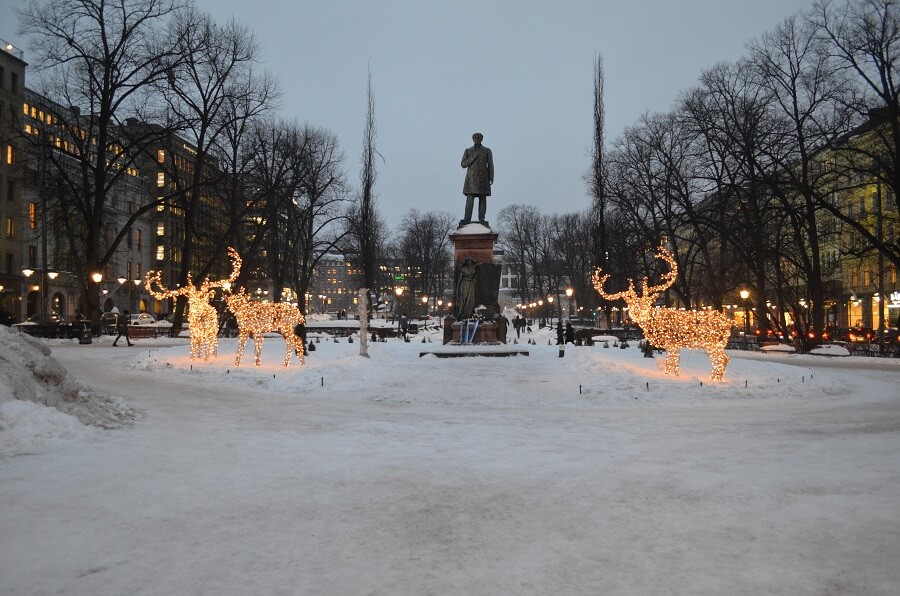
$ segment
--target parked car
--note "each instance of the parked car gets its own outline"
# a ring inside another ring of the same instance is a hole
[[[129,325],[144,325],[155,324],[156,320],[153,316],[148,313],[138,313],[136,314],[131,314],[130,316]]]
[[[66,321],[57,313],[48,313],[46,320],[41,321],[41,314],[35,314],[27,318],[24,323],[20,323],[17,325],[49,325],[53,326],[66,324]]]

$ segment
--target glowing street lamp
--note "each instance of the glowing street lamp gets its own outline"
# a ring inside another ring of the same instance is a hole
[[[743,302],[744,312],[744,332],[747,336],[749,330],[748,306],[750,293],[747,289],[742,289],[739,294]]]

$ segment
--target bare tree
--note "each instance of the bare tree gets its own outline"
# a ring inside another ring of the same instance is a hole
[[[900,13],[896,0],[852,0],[840,2],[816,0],[809,18],[818,34],[827,41],[827,51],[838,67],[853,73],[858,84],[858,95],[847,100],[847,107],[856,113],[855,123],[872,134],[873,142],[861,143],[838,137],[831,140],[828,146],[842,158],[834,161],[837,180],[851,186],[858,185],[860,180],[873,181],[889,190],[887,201],[893,200],[894,217],[900,216],[900,77],[897,70],[900,53]],[[852,229],[871,247],[900,269],[900,243],[881,235],[866,222],[843,210],[836,204],[823,200],[821,207]]]
[[[148,92],[153,84],[166,74],[164,65],[177,55],[176,50],[160,42],[165,21],[179,5],[178,0],[112,0],[100,3],[89,0],[49,0],[30,4],[20,12],[22,31],[31,37],[36,53],[35,65],[42,77],[46,93],[72,109],[55,110],[55,125],[71,147],[67,152],[53,151],[50,156],[58,183],[65,191],[59,194],[60,206],[70,217],[70,253],[79,256],[73,263],[74,272],[80,281],[81,301],[94,322],[99,318],[99,295],[90,279],[91,273],[104,271],[134,221],[152,207],[149,202],[126,218],[112,217],[109,202],[115,187],[133,175],[135,161],[155,138],[153,134],[124,134],[126,118],[147,116],[154,105],[154,96]]]
[[[590,148],[591,168],[585,176],[592,202],[590,214],[592,220],[590,234],[592,244],[591,248],[594,262],[598,266],[605,265],[606,253],[605,238],[606,234],[605,215],[608,209],[606,191],[605,134],[605,117],[604,88],[605,82],[602,55],[596,55],[594,61],[593,106],[593,142]]]
[[[430,212],[422,213],[412,208],[404,217],[399,229],[399,236],[396,250],[404,265],[411,273],[410,291],[415,295],[417,288],[420,293],[435,296],[443,295],[451,268],[452,256],[449,235],[453,228],[454,220],[452,214],[445,212]]]
[[[192,269],[201,271],[195,278],[203,279],[217,259],[224,259],[227,245],[222,233],[227,227],[227,219],[216,216],[203,201],[221,173],[216,167],[211,157],[221,136],[227,133],[235,118],[241,120],[253,117],[274,105],[279,93],[269,78],[252,77],[252,69],[258,60],[259,46],[250,30],[233,20],[220,27],[209,15],[190,6],[177,12],[170,31],[170,42],[177,54],[163,60],[166,77],[157,84],[168,105],[168,112],[181,127],[182,131],[195,146],[195,153],[187,170],[179,173],[175,152],[170,151],[167,163],[176,181],[176,196],[170,200],[181,209],[184,232],[180,253],[182,258],[179,283],[185,284]],[[180,328],[187,300],[183,295],[177,302],[172,328]],[[249,113],[236,114],[229,108],[236,104],[250,107]],[[205,245],[199,253],[194,251],[201,242]]]
[[[765,154],[766,163],[758,164],[773,195],[780,201],[786,226],[779,226],[779,237],[795,244],[790,251],[786,247],[779,251],[786,265],[789,261],[793,279],[776,281],[774,287],[779,299],[779,310],[790,310],[803,338],[808,338],[810,330],[820,334],[824,328],[827,271],[823,263],[824,247],[837,242],[835,226],[827,226],[821,214],[823,204],[829,202],[832,173],[822,166],[821,149],[849,131],[851,121],[846,106],[849,84],[840,68],[826,56],[827,47],[812,24],[792,17],[751,45],[751,57],[748,65],[756,76],[756,83],[769,92],[771,112],[780,123],[777,130],[782,142],[769,145]],[[800,302],[813,305],[808,311],[800,306]],[[785,238],[783,232],[787,229],[793,232]],[[777,269],[786,273],[787,266]]]
[[[290,213],[292,225],[288,226],[288,246],[286,252],[291,258],[286,264],[286,284],[291,286],[306,311],[305,297],[310,284],[310,275],[323,255],[340,243],[347,232],[344,211],[340,208],[348,200],[346,175],[343,166],[343,155],[336,136],[329,130],[307,127],[303,130],[306,150],[301,157],[300,168],[303,174],[299,196],[295,200]]]
[[[377,180],[376,157],[380,157],[375,145],[377,134],[375,119],[375,101],[370,74],[367,84],[367,108],[363,139],[363,150],[361,159],[360,186],[358,200],[348,214],[349,232],[349,250],[359,262],[363,275],[362,286],[372,291],[377,288],[377,275],[379,262],[384,249],[385,227],[379,215],[377,207],[377,196],[374,189]],[[371,312],[371,293],[367,293],[370,311]]]

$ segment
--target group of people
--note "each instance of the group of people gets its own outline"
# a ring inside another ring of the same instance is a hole
[[[567,321],[564,330],[561,319],[557,324],[557,345],[572,343],[575,344],[575,333],[571,321]]]
[[[516,333],[518,339],[521,335],[521,333],[528,326],[527,319],[517,314],[514,318],[512,322],[514,329]]]

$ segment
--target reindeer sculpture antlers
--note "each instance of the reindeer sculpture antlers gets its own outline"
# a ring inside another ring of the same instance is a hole
[[[606,293],[603,288],[610,274],[602,274],[602,269],[598,266],[593,273],[592,278],[593,285],[598,293],[608,300],[625,299],[626,301],[637,297],[656,297],[674,284],[678,276],[678,269],[677,264],[673,256],[664,246],[660,245],[655,256],[663,261],[669,266],[669,270],[662,275],[663,283],[657,286],[649,286],[648,278],[644,277],[641,284],[642,290],[640,296],[636,292],[633,279],[628,278],[628,289],[624,291],[615,293]]]

